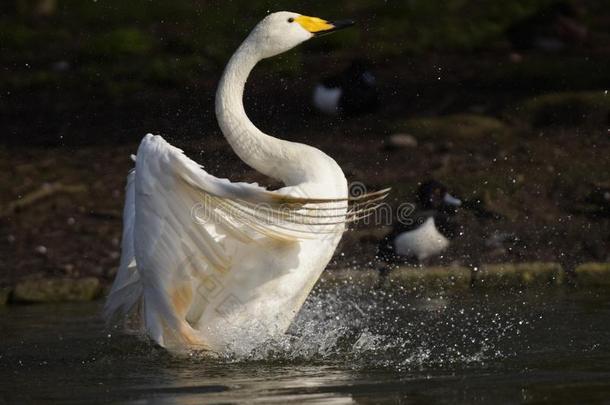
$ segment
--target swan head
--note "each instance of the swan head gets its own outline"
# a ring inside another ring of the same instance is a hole
[[[258,52],[262,58],[268,58],[280,54],[289,50],[307,40],[320,35],[333,32],[354,24],[352,21],[343,21],[331,22],[320,18],[307,16],[292,12],[282,11],[270,14],[261,21],[257,25],[250,34],[250,39],[256,46]]]

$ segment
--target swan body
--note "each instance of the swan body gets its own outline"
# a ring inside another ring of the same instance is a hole
[[[251,346],[285,332],[332,256],[345,228],[348,194],[347,182],[341,169],[333,159],[314,147],[278,139],[263,133],[247,118],[242,101],[245,82],[251,70],[259,60],[284,52],[319,33],[338,29],[339,25],[315,18],[288,12],[271,13],[257,25],[231,58],[219,83],[216,98],[216,115],[223,134],[237,155],[252,168],[285,184],[284,188],[270,191],[255,184],[237,183],[215,177],[159,136],[146,135],[138,148],[135,167],[127,181],[120,267],[105,307],[106,317],[128,317],[160,345],[172,349],[198,348],[221,351],[232,345]]]

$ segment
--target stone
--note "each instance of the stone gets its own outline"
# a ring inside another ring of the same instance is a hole
[[[419,140],[428,141],[433,141],[438,145],[444,142],[446,147],[450,149],[452,144],[458,144],[463,145],[465,141],[469,143],[488,142],[491,140],[498,141],[510,139],[512,131],[510,127],[503,122],[495,118],[487,116],[474,114],[455,114],[450,116],[414,118],[405,121],[400,124],[402,129],[414,134]]]
[[[529,263],[513,263],[491,264],[483,265],[479,270],[475,272],[474,281],[474,286],[478,288],[514,288],[537,287],[543,287],[562,284],[565,278],[563,268],[559,263],[551,262],[531,262]]]
[[[389,136],[386,143],[386,147],[392,149],[399,149],[414,148],[418,146],[418,141],[413,135],[401,133],[397,133]]]
[[[0,287],[0,307],[2,307],[6,305],[9,299],[10,295],[12,291],[12,288],[8,287]]]
[[[552,127],[578,127],[594,125],[596,127],[606,124],[610,110],[610,96],[602,91],[584,91],[582,92],[569,92],[549,93],[529,99],[510,109],[506,114],[510,119],[524,122],[535,128]],[[548,131],[550,135],[556,131]]]
[[[78,279],[70,278],[47,278],[23,280],[16,285],[13,293],[12,300],[19,302],[32,302],[32,303],[72,301],[89,301],[93,300],[99,296],[101,292],[101,287],[99,279],[92,277]]]
[[[576,282],[578,287],[610,287],[610,263],[603,263],[589,262],[581,264],[575,268]]]
[[[369,288],[377,285],[379,278],[379,273],[377,270],[369,269],[362,270],[346,269],[337,269],[335,270],[328,270],[323,273],[318,284],[319,287],[326,287],[335,286],[341,284],[351,284]]]
[[[389,278],[392,283],[397,283],[403,287],[426,291],[432,290],[435,291],[443,291],[466,290],[470,288],[471,282],[471,270],[465,267],[459,266],[441,266],[419,267],[408,267],[404,266],[393,270],[389,273]]]

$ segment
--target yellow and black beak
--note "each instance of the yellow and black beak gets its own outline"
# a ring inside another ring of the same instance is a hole
[[[343,20],[331,22],[315,17],[304,16],[295,17],[294,21],[298,23],[305,29],[316,36],[319,36],[331,33],[350,26],[354,25],[354,21],[350,20]]]

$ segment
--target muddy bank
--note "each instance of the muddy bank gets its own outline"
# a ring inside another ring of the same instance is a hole
[[[610,97],[604,91],[559,93],[528,99],[508,107],[498,116],[469,113],[452,114],[436,117],[394,119],[390,127],[366,127],[379,118],[368,116],[346,121],[318,116],[309,127],[296,127],[287,138],[316,146],[335,158],[344,170],[349,181],[362,183],[371,190],[393,187],[387,202],[394,208],[405,202],[414,202],[416,185],[430,177],[446,183],[453,193],[478,205],[493,216],[478,215],[476,211],[461,210],[456,218],[463,230],[445,255],[431,263],[473,265],[485,262],[557,261],[570,268],[581,262],[608,261],[610,252],[610,212],[605,194],[610,187],[610,142],[604,120],[610,111]],[[2,283],[11,283],[33,273],[69,277],[92,276],[110,280],[114,275],[120,254],[121,221],[125,176],[132,166],[130,155],[136,151],[137,143],[101,145],[83,147],[0,147],[1,190],[0,197],[1,219],[0,262]],[[216,176],[276,186],[240,162],[217,130],[202,139],[181,140],[168,134],[167,138]],[[330,267],[373,263],[377,242],[390,230],[386,219],[380,222],[359,224],[346,233]],[[408,134],[417,144],[400,148],[388,148],[390,135],[398,132]],[[543,118],[559,116],[567,119],[565,110],[585,110],[588,115],[576,114],[580,121],[569,123],[545,122]],[[360,127],[368,128],[366,135],[358,131]]]
[[[468,7],[459,6],[436,33],[426,21],[435,15],[423,2],[385,8],[372,1],[347,11],[363,20],[359,30],[320,40],[279,58],[263,62],[248,82],[245,104],[250,118],[267,133],[319,147],[339,162],[349,181],[362,183],[370,189],[393,187],[387,202],[394,208],[405,202],[413,202],[417,184],[431,177],[446,183],[453,193],[477,205],[481,211],[461,211],[457,217],[464,232],[443,256],[426,264],[477,267],[484,263],[558,262],[566,269],[573,269],[580,263],[610,261],[610,210],[606,194],[610,189],[610,96],[607,9],[599,1],[591,2],[584,21],[592,32],[587,44],[555,53],[527,52],[519,63],[511,62],[505,31],[509,25],[545,2],[507,2],[498,8],[487,6],[469,24],[480,29],[455,31],[470,14]],[[248,29],[236,26],[226,10],[206,3],[176,2],[171,5],[156,4],[142,13],[142,4],[59,2],[57,9],[43,16],[5,4],[0,22],[0,33],[6,38],[0,58],[8,67],[0,82],[6,90],[0,98],[0,117],[4,125],[0,148],[0,285],[12,285],[27,277],[94,277],[106,285],[114,277],[120,254],[121,216],[125,179],[139,140],[147,132],[161,134],[216,176],[276,186],[240,162],[222,138],[213,115],[213,93],[223,64]],[[354,58],[365,54],[370,61],[379,87],[380,111],[349,119],[318,115],[309,103],[314,82],[343,68]],[[359,224],[347,232],[329,268],[375,267],[375,246],[389,229],[387,223]],[[339,13],[342,5],[311,4],[315,12]],[[247,7],[249,20],[267,9],[233,2],[231,8]],[[402,12],[413,25],[410,29],[389,24]],[[391,145],[394,134],[406,135],[403,145]],[[406,40],[391,41],[395,34]],[[484,210],[495,215],[478,215]]]

